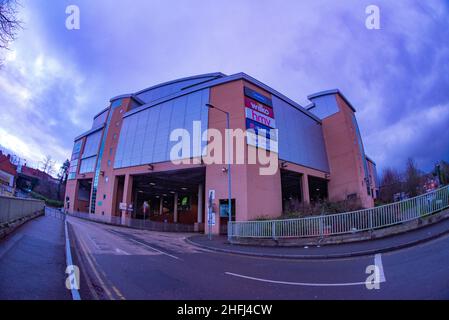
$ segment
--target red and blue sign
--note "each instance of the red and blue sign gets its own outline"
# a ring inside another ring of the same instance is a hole
[[[263,95],[248,87],[244,87],[245,101],[245,111],[247,135],[247,143],[253,146],[271,151],[278,152],[278,140],[273,108],[272,100],[270,98]]]
[[[253,120],[247,118],[246,121],[246,129],[249,130],[253,130],[256,135],[264,136],[268,139],[275,140],[277,140],[277,136],[276,131],[278,131],[267,126],[265,126]]]
[[[274,118],[274,113],[272,108],[264,105],[248,97],[245,97],[245,107],[246,107],[261,113],[271,118]]]

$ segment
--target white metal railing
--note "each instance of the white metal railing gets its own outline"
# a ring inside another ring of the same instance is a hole
[[[0,196],[0,224],[7,223],[14,221],[33,214],[39,211],[43,211],[45,205],[44,201],[32,199],[28,199],[18,198],[12,197]]]
[[[319,237],[352,233],[377,229],[410,221],[429,215],[449,207],[449,185],[426,194],[394,203],[372,208],[337,214],[316,216],[293,219],[258,221],[240,221],[228,223],[228,238],[270,238],[274,239],[287,238]]]

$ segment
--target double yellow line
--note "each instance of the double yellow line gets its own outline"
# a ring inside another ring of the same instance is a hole
[[[77,237],[78,242],[84,254],[84,256],[92,271],[95,277],[98,281],[101,287],[104,291],[110,300],[117,300],[116,298],[123,300],[127,300],[117,287],[112,284],[110,280],[108,280],[106,275],[100,268],[98,263],[95,258],[90,252],[87,245],[81,237]],[[113,292],[115,293],[116,297],[111,293]],[[99,295],[95,294],[97,297]]]

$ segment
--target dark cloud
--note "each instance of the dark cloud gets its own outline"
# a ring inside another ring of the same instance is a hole
[[[238,1],[133,1],[132,5],[125,6],[119,0],[76,1],[81,10],[81,31],[65,30],[65,8],[72,1],[59,1],[49,6],[47,0],[24,1],[26,27],[15,47],[17,59],[7,62],[6,72],[0,75],[0,88],[8,80],[10,93],[21,96],[25,87],[33,97],[29,99],[29,108],[22,106],[20,114],[5,113],[1,119],[13,119],[18,123],[23,119],[32,124],[20,129],[2,123],[0,129],[30,144],[30,148],[42,148],[42,153],[56,152],[61,162],[65,151],[69,155],[74,136],[90,128],[92,116],[107,105],[109,97],[143,88],[159,82],[194,74],[217,71],[232,73],[243,71],[270,85],[298,102],[305,104],[307,94],[326,89],[339,87],[355,106],[367,153],[377,161],[379,167],[392,166],[401,167],[408,156],[414,157],[423,169],[429,170],[436,160],[444,158],[449,161],[449,140],[447,127],[449,123],[449,8],[446,1],[376,1],[381,13],[381,30],[365,29],[365,9],[372,1]],[[43,60],[46,76],[35,70],[40,55]],[[13,100],[0,93],[0,108]],[[54,145],[51,149],[44,140],[51,136]],[[26,130],[33,133],[30,139],[25,137]]]

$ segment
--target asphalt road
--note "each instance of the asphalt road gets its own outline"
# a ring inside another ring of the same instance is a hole
[[[74,263],[81,268],[81,299],[95,299],[117,300],[126,299],[180,299],[195,300],[208,299],[449,299],[449,237],[444,237],[407,249],[376,255],[334,260],[295,260],[252,257],[204,250],[185,242],[186,234],[161,233],[110,226],[68,217],[69,234],[71,239]],[[32,220],[16,231],[13,235],[0,242],[0,299],[71,299],[70,291],[65,288],[65,273],[64,222],[56,217],[47,216]],[[378,271],[379,289],[368,290],[365,284],[367,278],[366,267],[376,265]]]
[[[75,242],[75,251],[84,282],[89,288],[89,295],[84,294],[84,299],[186,299],[190,300],[205,299],[449,299],[449,237],[443,237],[418,246],[385,254],[344,259],[306,261],[252,257],[222,253],[212,252],[192,246],[184,241],[186,234],[161,233],[116,227],[96,223],[69,217],[70,234]],[[378,271],[379,289],[368,290],[365,284],[368,275],[365,271],[369,265],[376,265]]]

